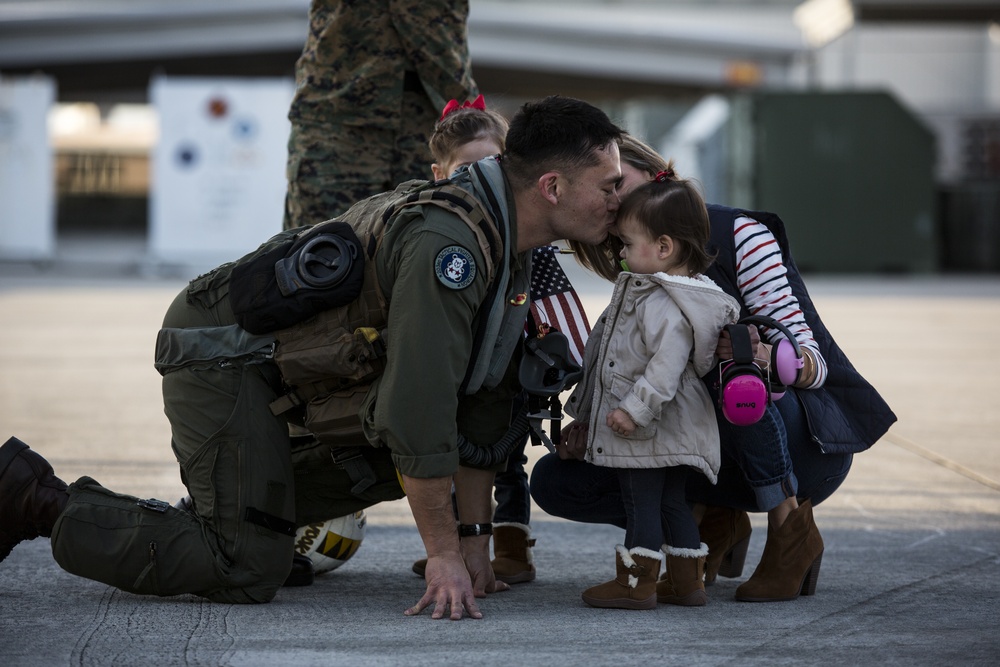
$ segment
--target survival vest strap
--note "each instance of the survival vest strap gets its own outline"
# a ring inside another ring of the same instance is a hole
[[[496,269],[503,260],[504,247],[495,220],[488,214],[479,201],[463,188],[447,183],[437,182],[410,194],[395,203],[383,213],[381,232],[401,210],[415,206],[435,205],[457,214],[472,229],[475,234],[486,263],[488,281],[492,283]],[[369,259],[373,259],[376,248],[374,234],[369,242],[368,253]],[[378,233],[378,242],[383,234]]]
[[[364,249],[365,267],[362,287],[358,298],[343,306],[325,310],[298,324],[273,332],[277,342],[275,360],[289,391],[271,403],[272,414],[279,415],[296,408],[305,408],[305,427],[322,440],[343,442],[344,437],[360,433],[359,409],[370,385],[384,370],[386,349],[383,335],[387,322],[388,304],[378,282],[375,258],[387,228],[406,219],[399,214],[415,207],[437,206],[454,214],[465,222],[474,233],[484,258],[487,280],[492,282],[504,256],[505,248],[495,222],[479,201],[465,189],[447,182],[411,182],[400,185],[395,191],[375,196],[357,204],[337,220],[350,224]],[[304,233],[321,233],[325,222]]]

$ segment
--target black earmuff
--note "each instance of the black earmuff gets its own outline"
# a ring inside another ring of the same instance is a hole
[[[804,365],[803,351],[795,337],[789,329],[779,322],[769,317],[756,315],[747,317],[740,320],[740,324],[751,324],[779,331],[784,337],[772,346],[768,375],[769,389],[771,400],[778,400],[783,396],[788,386],[792,386],[798,381]]]

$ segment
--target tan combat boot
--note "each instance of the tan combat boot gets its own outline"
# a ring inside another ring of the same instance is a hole
[[[491,562],[496,580],[511,584],[524,583],[534,581],[536,574],[531,548],[535,545],[535,540],[530,538],[530,526],[518,523],[496,523],[493,529],[493,538],[494,558]]]
[[[665,544],[663,548],[666,558],[666,572],[656,585],[657,602],[682,606],[704,606],[707,602],[704,580],[705,564],[709,551],[707,545],[702,543],[699,549],[691,549],[675,548]]]
[[[635,609],[652,609],[656,607],[657,601],[656,582],[664,558],[661,552],[639,547],[635,547],[630,550],[621,545],[616,545],[616,578],[603,584],[589,588],[582,593],[582,599],[590,606],[604,608]]]

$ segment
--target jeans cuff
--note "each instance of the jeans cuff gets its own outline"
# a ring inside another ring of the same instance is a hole
[[[787,477],[777,482],[753,487],[753,491],[755,495],[758,508],[762,511],[768,511],[779,505],[788,498],[796,495],[798,487],[798,482],[793,472],[790,472]]]

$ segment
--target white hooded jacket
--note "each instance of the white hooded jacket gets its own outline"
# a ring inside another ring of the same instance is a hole
[[[589,339],[584,362],[586,376],[572,396],[566,411],[579,419],[589,421],[587,460],[597,465],[618,468],[654,468],[686,465],[700,470],[715,484],[720,463],[719,435],[715,410],[701,377],[715,367],[718,339],[723,326],[738,321],[740,305],[704,275],[692,278],[655,274],[636,274],[624,272],[617,279],[611,301]],[[629,413],[638,428],[627,437],[614,433],[606,424],[606,416],[617,407]]]

